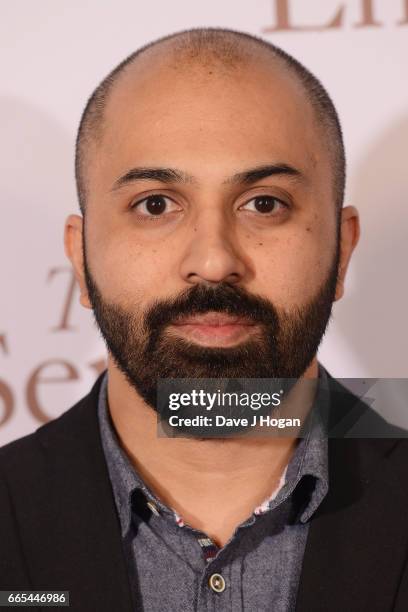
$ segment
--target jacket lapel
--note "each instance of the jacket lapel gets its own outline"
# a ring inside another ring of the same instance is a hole
[[[93,609],[102,612],[129,612],[133,609],[126,565],[122,548],[120,528],[100,438],[97,416],[97,405],[101,376],[88,395],[62,417],[40,429],[38,433],[43,452],[46,487],[36,489],[38,513],[33,514],[33,506],[27,514],[27,519],[22,525],[23,541],[28,543],[26,553],[30,574],[37,588],[58,588],[71,591],[70,606],[78,612],[88,612]],[[42,505],[38,498],[44,494]],[[31,504],[28,497],[26,503]]]
[[[373,440],[351,439],[329,439],[329,492],[311,521],[303,562],[296,607],[297,612],[344,612],[379,611],[392,610],[407,549],[406,532],[401,532],[407,505],[406,493],[401,491],[402,474],[394,469],[386,457],[399,442],[392,439]]]

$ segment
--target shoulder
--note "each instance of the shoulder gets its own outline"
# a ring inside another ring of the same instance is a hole
[[[34,433],[19,439],[0,448],[0,538],[2,553],[0,557],[0,584],[2,588],[13,590],[24,588],[29,589],[42,584],[71,584],[73,590],[87,573],[89,564],[96,568],[97,558],[109,557],[112,553],[120,561],[117,519],[111,485],[102,446],[97,409],[101,376],[96,382],[89,394],[55,420],[41,427]],[[82,560],[83,568],[74,575]],[[106,530],[103,537],[99,535]]]
[[[326,372],[326,377],[330,398],[325,416],[329,431],[329,437],[334,438],[386,439],[384,438],[401,439],[408,438],[408,431],[390,422],[375,410],[365,401],[364,396],[353,392],[339,381]],[[365,388],[364,382],[361,378],[361,389]],[[360,382],[360,379],[353,379],[353,382]]]
[[[73,406],[56,419],[42,426],[32,433],[9,443],[0,448],[0,480],[9,477],[14,479],[19,477],[29,479],[40,470],[44,470],[48,449],[57,454],[66,453],[68,458],[67,450],[71,446],[72,450],[78,443],[80,439],[85,440],[93,437],[98,434],[96,412],[99,390],[103,375],[101,373],[88,394],[82,398]]]
[[[384,518],[388,523],[405,520],[405,514],[408,507],[408,431],[390,423],[368,405],[359,395],[352,392],[339,381],[328,375],[329,400],[328,408],[324,414],[328,431],[329,494],[325,502],[325,507],[337,512],[339,507],[354,509],[358,516],[365,516],[367,522],[372,515],[374,506],[384,506],[384,499],[393,509],[394,517],[390,511]]]

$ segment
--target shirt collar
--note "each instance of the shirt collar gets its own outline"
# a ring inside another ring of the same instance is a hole
[[[286,469],[284,482],[276,495],[262,505],[265,512],[276,506],[291,494],[302,483],[308,480],[312,483],[309,492],[297,518],[303,523],[309,520],[316,510],[327,493],[328,489],[328,460],[327,437],[320,415],[322,405],[326,410],[329,399],[328,388],[328,377],[324,368],[319,363],[319,375],[315,401],[311,415],[311,423],[304,438],[300,439],[294,454]],[[122,447],[113,425],[109,412],[107,393],[108,372],[106,372],[102,380],[98,403],[98,418],[103,448],[120,520],[122,536],[124,537],[130,527],[132,512],[132,496],[135,490],[141,490],[147,499],[166,514],[173,512],[152,494],[135,469]]]
[[[103,448],[120,520],[122,537],[127,533],[131,522],[132,495],[135,490],[141,489],[146,496],[150,498],[150,494],[122,448],[121,444],[113,425],[108,408],[107,392],[108,372],[106,372],[102,380],[98,403],[98,416]]]
[[[322,411],[326,414],[329,408],[328,377],[326,370],[319,363],[317,390],[310,416],[310,424],[304,438],[301,438],[297,450],[288,467],[288,484],[293,483],[291,487],[292,491],[299,486],[305,486],[306,490],[301,508],[297,519],[303,523],[307,522],[313,515],[328,492],[329,481],[328,470],[328,438],[321,415]]]

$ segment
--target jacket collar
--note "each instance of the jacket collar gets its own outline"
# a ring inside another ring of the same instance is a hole
[[[45,457],[48,487],[44,494],[49,502],[45,505],[50,511],[50,516],[38,513],[36,531],[36,538],[41,555],[38,549],[32,549],[31,572],[34,584],[45,586],[41,559],[45,559],[45,566],[49,567],[51,558],[54,563],[51,571],[52,579],[49,584],[59,584],[63,590],[68,584],[79,600],[70,602],[75,610],[83,612],[94,610],[101,612],[130,612],[134,609],[120,534],[120,527],[99,433],[97,417],[97,403],[102,376],[100,376],[87,396],[58,419],[40,428],[37,432]],[[47,582],[50,573],[47,569]]]
[[[342,612],[346,610],[380,609],[377,602],[382,602],[382,609],[391,609],[394,592],[390,592],[390,600],[385,604],[386,593],[383,577],[374,578],[376,570],[382,564],[392,572],[391,567],[395,563],[395,576],[398,576],[400,556],[405,556],[405,550],[395,548],[391,555],[388,541],[390,524],[398,524],[402,517],[397,518],[403,504],[391,500],[398,492],[395,487],[391,464],[386,459],[399,443],[399,439],[389,437],[380,439],[343,438],[364,412],[382,432],[386,432],[386,424],[368,406],[359,404],[351,394],[329,375],[330,384],[332,391],[329,418],[329,492],[311,520],[302,568],[295,611]],[[384,516],[388,501],[393,518]],[[386,550],[389,562],[381,556]],[[390,436],[395,430],[390,426]]]

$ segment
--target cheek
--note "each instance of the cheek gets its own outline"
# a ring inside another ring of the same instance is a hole
[[[107,298],[122,304],[148,304],[158,298],[167,297],[175,291],[175,272],[178,268],[177,258],[180,254],[180,242],[175,234],[172,240],[159,233],[149,233],[149,238],[141,231],[134,227],[125,214],[107,214],[103,212],[98,215],[94,214],[89,218],[89,226],[86,230],[88,257],[91,271],[98,286]]]
[[[89,255],[91,271],[99,288],[107,298],[115,302],[123,304],[145,303],[155,298],[155,291],[161,286],[160,277],[162,281],[166,276],[165,266],[169,259],[164,257],[157,246],[139,244],[134,238],[127,237],[123,235],[106,235],[103,240],[94,243]]]
[[[322,228],[314,228],[308,225],[285,236],[274,237],[271,241],[264,240],[256,244],[256,248],[252,248],[251,258],[255,272],[257,287],[252,289],[272,300],[276,306],[283,308],[292,308],[297,305],[306,303],[314,297],[326,278],[333,260],[335,249],[335,243],[334,238],[328,239],[328,232]]]

